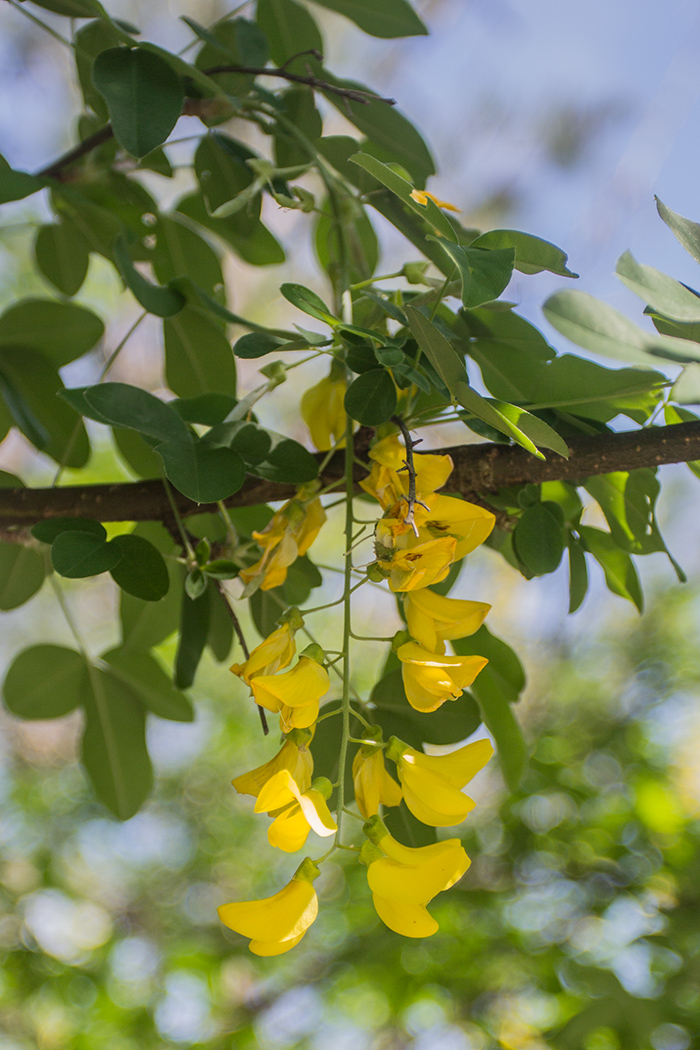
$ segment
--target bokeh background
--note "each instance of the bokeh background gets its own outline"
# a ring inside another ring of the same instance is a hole
[[[643,619],[596,578],[581,612],[567,618],[566,570],[526,583],[490,549],[471,556],[454,593],[493,603],[490,626],[518,649],[529,676],[519,711],[534,757],[520,793],[509,797],[495,769],[474,782],[478,807],[465,826],[472,868],[458,887],[432,906],[442,930],[426,943],[405,941],[384,928],[373,913],[363,870],[329,863],[320,888],[321,915],[304,942],[288,956],[260,961],[217,923],[217,903],[273,893],[289,876],[289,859],[271,856],[263,826],[228,784],[232,776],[270,757],[253,710],[225,667],[205,663],[193,691],[198,719],[185,726],[152,718],[148,739],[158,774],[158,788],[142,813],[120,825],[96,802],[76,761],[77,721],[26,724],[0,714],[0,1050],[162,1050],[173,1047],[339,1050],[547,1050],[687,1050],[700,1038],[700,744],[698,635],[700,571],[697,480],[682,466],[662,469],[661,530],[692,581],[681,589],[663,555],[641,559],[648,607]],[[612,274],[623,249],[697,287],[696,267],[655,213],[654,194],[681,214],[699,220],[700,20],[696,4],[682,0],[564,4],[549,0],[417,0],[432,36],[392,42],[370,40],[342,18],[317,9],[330,68],[392,96],[424,134],[439,164],[431,190],[462,207],[467,225],[519,228],[552,240],[567,251],[581,287],[640,320],[641,305]],[[69,146],[79,104],[66,46],[32,22],[17,1],[0,8],[0,151],[17,169],[37,169]],[[268,320],[286,319],[276,289],[288,277],[326,291],[304,233],[307,220],[267,202],[266,220],[289,250],[286,264],[255,272],[228,258],[229,303],[236,311]],[[52,294],[32,268],[32,230],[47,214],[38,199],[3,208],[0,217],[0,307],[27,293]],[[104,351],[63,370],[67,386],[89,382],[137,315],[107,267],[95,259],[79,298],[109,320]],[[145,38],[176,49],[191,40],[181,13],[208,24],[229,7],[214,0],[164,0],[146,7],[131,0],[109,0],[110,11],[141,26]],[[23,648],[38,641],[74,644],[47,588],[18,611],[2,615],[2,669]],[[70,587],[67,597],[94,653],[115,642],[116,595],[110,585],[93,582]],[[157,329],[145,323],[130,342],[110,376],[162,392],[162,358]],[[0,466],[37,485],[49,483],[56,469],[13,432],[0,447]],[[539,306],[562,279],[543,274],[514,280],[507,295],[564,351],[567,345],[544,322]],[[299,392],[312,378],[299,370],[260,413],[278,428],[305,440],[296,409]],[[186,192],[194,120],[182,119],[169,156],[184,167],[173,182],[147,176],[165,203]],[[128,470],[95,427],[94,479],[126,479]],[[359,612],[356,630],[386,634],[397,612],[388,597]],[[383,657],[378,645],[357,650],[353,684],[367,693]],[[339,525],[332,517],[313,551],[319,563],[339,564]],[[384,250],[380,273],[413,256],[377,217]],[[339,591],[335,572],[326,571],[322,593],[330,601]],[[331,648],[337,625],[326,616],[318,634]],[[244,391],[257,381],[254,361],[240,372]],[[464,439],[455,429],[431,434],[433,443]],[[61,34],[66,21],[32,9]],[[333,110],[327,128],[344,132],[343,119]],[[167,666],[174,654],[167,642],[159,653]]]

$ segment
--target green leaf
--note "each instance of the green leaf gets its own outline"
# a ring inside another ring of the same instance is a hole
[[[299,138],[285,125],[278,124],[274,129],[275,159],[278,167],[291,167],[307,164],[313,160],[313,154],[305,144],[304,139],[313,144],[322,134],[322,118],[316,107],[313,93],[302,87],[292,87],[277,99],[283,104],[285,117],[302,133]]]
[[[0,610],[9,611],[25,603],[41,588],[45,575],[44,560],[38,552],[17,544],[0,542]]]
[[[100,10],[99,5],[92,0],[34,0],[37,6],[61,15],[72,18],[91,18],[100,15]]]
[[[271,481],[299,484],[314,480],[318,475],[319,464],[316,458],[297,441],[268,431],[273,440],[273,445],[262,462],[251,464],[251,473]]]
[[[270,232],[257,217],[242,210],[226,218],[216,218],[208,213],[201,194],[195,193],[187,196],[178,202],[177,210],[217,235],[243,259],[250,264],[258,266],[275,265],[285,261],[285,251]]]
[[[323,581],[321,573],[306,554],[297,558],[288,569],[286,579],[282,587],[285,602],[289,606],[301,606],[308,600],[312,590],[322,585]]]
[[[240,456],[230,448],[209,446],[201,440],[186,444],[177,440],[159,445],[157,450],[162,457],[167,477],[177,489],[189,498],[198,503],[213,503],[226,498],[241,488],[245,479],[245,465]]]
[[[329,309],[316,293],[305,287],[297,284],[286,283],[281,285],[280,292],[288,301],[306,314],[333,326],[338,325],[339,321],[333,315]]]
[[[119,234],[114,241],[113,251],[115,264],[126,285],[143,308],[150,313],[163,318],[171,317],[181,311],[185,304],[185,299],[182,294],[173,288],[159,286],[146,279],[135,267],[129,255],[126,238],[123,234]]]
[[[471,248],[504,249],[514,249],[515,253],[514,267],[524,274],[535,274],[545,270],[564,277],[576,278],[578,275],[569,270],[566,265],[568,258],[567,254],[550,242],[532,235],[512,230],[493,230],[481,235],[471,242]]]
[[[78,531],[62,531],[53,542],[51,549],[51,560],[54,570],[62,576],[70,578],[83,578],[100,574],[114,569],[121,560],[121,553],[117,545],[107,542],[90,532]]]
[[[176,630],[180,620],[182,585],[182,568],[176,562],[172,561],[167,564],[170,582],[166,596],[158,602],[144,601],[121,591],[120,600],[120,612],[123,646],[131,651],[146,651],[162,642]],[[138,525],[133,535],[138,534],[154,539],[152,530],[156,523],[145,523]]]
[[[68,296],[74,296],[80,289],[87,274],[89,263],[89,252],[84,238],[74,226],[62,223],[41,226],[38,231],[34,247],[36,263],[41,273],[60,291]]]
[[[82,694],[85,711],[85,728],[82,740],[81,758],[97,796],[120,820],[127,820],[136,813],[151,790],[153,781],[152,770],[145,739],[145,713],[143,705],[133,691],[111,673],[93,669],[84,686]]]
[[[161,216],[156,227],[156,246],[153,252],[152,262],[155,275],[160,283],[164,285],[177,278],[188,277],[194,280],[210,294],[222,294],[224,281],[218,256],[206,240],[182,223],[169,216]]]
[[[169,580],[167,568],[162,556],[150,542],[141,536],[130,534],[115,536],[110,545],[116,545],[120,555],[120,560],[110,574],[120,588],[136,597],[146,601],[158,601],[166,595],[169,587]]]
[[[22,651],[14,660],[7,672],[3,686],[3,694],[6,707],[14,714],[25,719],[47,719],[61,717],[74,710],[81,701],[81,692],[88,669],[82,656],[74,650],[55,645],[37,645]]]
[[[663,373],[645,368],[610,369],[574,355],[567,355],[558,357],[533,374],[533,381],[526,399],[544,407],[571,409],[575,415],[607,422],[622,412],[641,423],[649,416],[658,403],[663,387],[668,381]]]
[[[195,155],[194,168],[209,212],[216,212],[221,206],[234,199],[254,182],[255,174],[246,161],[256,158],[256,154],[246,146],[234,139],[219,132],[214,132],[202,138]],[[259,195],[248,205],[255,216],[260,214],[260,199]]]
[[[131,471],[138,476],[145,479],[159,478],[162,474],[162,460],[152,449],[138,432],[132,430],[116,427],[112,427],[113,438],[119,454]]]
[[[236,398],[229,394],[213,392],[175,400],[171,403],[180,416],[187,422],[200,424],[212,427],[222,422],[236,405]]]
[[[279,66],[295,55],[313,50],[323,52],[323,41],[315,21],[305,8],[293,0],[258,0],[256,14],[257,24],[264,33],[268,41],[271,59]]]
[[[575,291],[560,291],[551,296],[544,304],[543,311],[547,319],[557,331],[578,345],[600,355],[649,365],[657,365],[655,358],[660,357],[675,361],[700,360],[700,345],[679,338],[646,332],[612,307],[583,292]]]
[[[679,404],[700,404],[700,364],[691,361],[683,370],[676,380],[670,392],[670,399]]]
[[[569,593],[570,597],[568,610],[570,614],[574,613],[581,605],[586,595],[588,588],[588,574],[584,548],[574,536],[570,536],[568,544],[569,560]]]
[[[114,675],[134,693],[147,709],[161,718],[182,722],[190,722],[194,720],[194,710],[188,697],[177,689],[156,659],[150,654],[117,647],[103,654],[101,659],[110,665]]]
[[[26,347],[38,351],[56,367],[60,368],[90,351],[104,335],[104,325],[101,319],[89,309],[76,304],[62,303],[47,299],[29,298],[16,303],[0,314],[0,345]]]
[[[279,348],[285,341],[263,332],[251,332],[239,338],[232,348],[235,356],[247,359],[257,359]]]
[[[682,216],[663,204],[659,198],[655,197],[657,209],[660,216],[669,227],[682,245],[696,261],[700,262],[700,225]]]
[[[607,586],[612,592],[633,602],[641,614],[643,610],[643,598],[639,578],[631,557],[617,545],[611,534],[588,526],[579,526],[578,531],[584,547],[599,563],[603,569]]]
[[[78,517],[74,518],[62,518],[54,518],[39,522],[31,528],[31,534],[41,542],[51,544],[58,535],[65,531],[79,531],[87,533],[106,541],[107,531],[101,523],[93,520]]]
[[[0,346],[0,387],[6,406],[17,426],[38,449],[68,467],[78,468],[86,465],[90,450],[87,434],[81,420],[76,422],[73,411],[59,399],[64,387],[56,369],[42,354],[28,349],[13,348]]]
[[[250,596],[249,601],[251,616],[258,632],[264,639],[274,630],[278,620],[286,606],[283,594],[282,588],[266,589],[265,591],[259,589]]]
[[[193,601],[183,590],[180,625],[180,634],[175,663],[175,685],[181,689],[191,686],[208,637],[211,611],[210,598],[206,591]]]
[[[92,66],[95,59],[100,52],[117,46],[120,42],[119,34],[107,21],[99,19],[85,24],[75,33],[74,40],[76,71],[85,102],[104,123],[108,120],[109,114],[105,101],[94,85],[92,79]]]
[[[402,677],[401,669],[386,674],[374,687],[370,699],[375,708],[372,713],[372,719],[383,727],[385,738],[394,734],[413,747],[422,748],[423,742],[438,745],[455,744],[466,739],[477,729],[481,721],[478,708],[472,696],[466,692],[455,700],[449,700],[434,712],[426,713],[417,711],[410,706],[406,697]]]
[[[413,848],[418,848],[430,845],[437,841],[437,833],[435,828],[424,824],[415,817],[402,799],[400,806],[388,808],[382,817],[390,833],[401,841],[406,842]]]
[[[0,170],[0,204],[21,200],[37,192],[47,184],[45,180],[41,179],[26,172],[14,170],[8,167]]]
[[[498,691],[492,689],[488,683],[482,683],[480,690],[474,690],[481,712],[484,724],[494,739],[499,763],[506,784],[511,792],[516,792],[526,771],[528,762],[528,751],[521,727],[510,705]]]
[[[466,308],[478,307],[487,302],[497,299],[507,286],[513,273],[515,252],[513,248],[491,249],[464,247],[446,240],[440,240],[440,245],[454,261],[458,269],[462,283],[462,302]]]
[[[654,535],[654,503],[660,487],[652,471],[645,470],[632,473],[621,471],[591,477],[585,480],[584,487],[597,502],[603,511],[612,536],[617,545],[630,553],[645,553],[661,549]]]
[[[206,644],[213,656],[220,664],[229,659],[233,643],[233,623],[228,602],[216,587],[210,586],[208,590],[210,601],[210,621]]]
[[[389,372],[383,369],[372,369],[361,374],[351,383],[345,394],[344,405],[346,412],[354,419],[366,426],[376,426],[389,420],[396,411],[397,403],[397,396],[395,384]]]
[[[510,422],[536,446],[552,449],[565,459],[569,458],[569,448],[565,440],[550,426],[537,416],[519,407],[506,402],[489,399],[494,408],[506,419]]]
[[[543,575],[553,572],[558,567],[564,551],[565,537],[562,525],[558,517],[552,511],[556,504],[536,503],[524,510],[513,531],[513,545],[518,557],[533,575]]]
[[[488,682],[492,691],[497,691],[510,703],[516,703],[526,683],[525,673],[520,660],[515,652],[506,642],[492,634],[486,626],[482,625],[473,635],[453,642],[453,647],[458,655],[477,655],[485,657],[490,662],[479,674],[472,688],[473,693],[477,691],[477,681],[481,685]]]
[[[346,207],[336,212],[327,199],[321,207],[314,234],[314,245],[319,262],[335,286],[342,271],[343,259],[347,259],[348,277],[354,283],[367,280],[376,269],[379,253],[377,237],[366,211],[358,202],[349,202]]]
[[[117,142],[135,157],[143,157],[165,141],[180,117],[184,98],[182,82],[169,63],[154,53],[140,48],[131,49],[119,47],[105,50],[97,55],[92,68],[93,83],[106,102]]]
[[[628,250],[617,261],[616,272],[625,285],[659,313],[673,320],[686,323],[700,323],[700,298],[675,279],[652,267],[637,263]]]
[[[453,226],[447,217],[431,199],[427,198],[427,202],[424,206],[412,198],[411,194],[414,188],[411,184],[391,168],[370,154],[359,152],[349,157],[349,161],[360,166],[386,187],[414,212],[429,223],[449,241],[454,240],[456,233]]]
[[[166,360],[166,376],[169,387],[180,397],[186,397],[213,392],[236,395],[236,368],[231,346],[217,323],[200,308],[187,305],[177,316],[165,320],[163,325]]]
[[[95,410],[98,421],[135,430],[157,441],[186,444],[190,443],[190,436],[186,424],[174,409],[150,393],[137,387],[121,383],[105,383],[85,388],[84,397],[88,407]]]
[[[358,25],[364,32],[379,38],[391,38],[421,35],[427,35],[428,30],[417,14],[406,0],[381,0],[381,4],[373,0],[313,0],[319,5],[346,16]]]

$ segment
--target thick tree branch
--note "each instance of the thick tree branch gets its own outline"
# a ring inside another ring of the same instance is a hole
[[[552,480],[578,481],[590,476],[700,459],[700,421],[656,427],[629,432],[572,437],[568,441],[571,453],[569,460],[550,452],[545,460],[538,460],[520,447],[487,443],[457,446],[439,450],[452,456],[455,466],[449,485],[450,490],[479,501],[505,487]],[[23,529],[38,521],[59,517],[86,517],[103,521],[158,520],[171,525],[172,514],[162,482],[155,481],[33,489],[0,489],[0,530]],[[242,489],[225,501],[228,506],[235,507],[291,498],[297,487],[249,477]],[[216,505],[196,504],[177,492],[173,492],[181,516],[217,510]],[[337,453],[329,463],[322,476],[323,486],[342,479],[342,453]],[[360,431],[357,452],[366,450],[366,433]],[[356,469],[356,482],[366,475],[359,464]]]

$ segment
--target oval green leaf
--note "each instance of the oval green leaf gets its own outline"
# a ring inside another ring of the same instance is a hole
[[[384,369],[371,369],[358,376],[347,389],[344,401],[345,410],[354,419],[366,426],[376,426],[389,420],[396,410],[397,404],[396,389],[391,375]]]
[[[44,560],[37,551],[15,544],[0,542],[0,610],[7,611],[18,607],[26,602],[41,588],[45,575]]]
[[[120,588],[130,594],[145,601],[158,601],[166,595],[169,587],[169,577],[165,562],[159,551],[146,539],[138,535],[127,534],[116,536],[109,545],[116,545],[121,555],[120,560],[115,568],[111,570],[111,575]]]
[[[81,690],[88,670],[83,658],[77,651],[56,645],[37,645],[23,651],[15,658],[8,671],[3,686],[3,694],[6,706],[13,713],[25,719],[47,719],[61,717],[75,709],[81,701]]]
[[[59,534],[53,542],[51,549],[51,561],[56,572],[67,578],[85,578],[113,570],[121,559],[121,553],[117,545],[106,542],[98,536],[88,532],[74,531],[64,531]]]

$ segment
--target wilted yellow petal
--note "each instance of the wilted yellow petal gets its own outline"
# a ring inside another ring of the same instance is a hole
[[[439,928],[438,924],[425,907],[419,904],[398,903],[391,899],[374,895],[373,900],[376,911],[381,920],[393,931],[408,937],[420,938],[433,935]]]
[[[313,443],[319,451],[326,451],[335,445],[343,448],[346,423],[346,415],[344,407],[345,381],[333,379],[330,374],[305,391],[301,400],[300,410],[302,418],[309,429]]]
[[[285,623],[277,629],[253,650],[247,660],[242,664],[233,664],[229,670],[240,677],[250,686],[252,678],[261,675],[273,675],[280,669],[289,665],[295,654],[296,650],[294,639],[294,632],[289,623]]]
[[[422,191],[415,188],[410,195],[415,202],[425,206],[429,197],[439,208],[456,212],[460,211],[460,208],[449,202],[443,201],[428,191]]]

